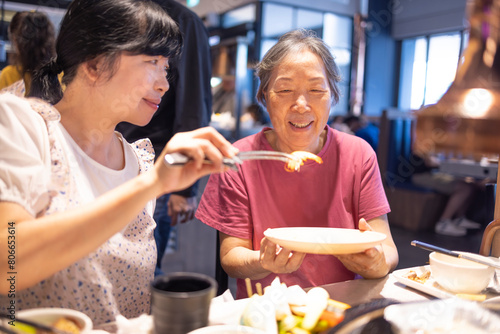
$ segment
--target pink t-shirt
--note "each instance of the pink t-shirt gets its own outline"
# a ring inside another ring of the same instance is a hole
[[[390,210],[382,184],[376,156],[370,145],[362,139],[327,127],[327,140],[319,155],[323,160],[323,165],[310,160],[306,161],[299,172],[287,172],[282,161],[248,161],[241,165],[238,172],[230,171],[220,174],[215,174],[210,177],[195,216],[206,224],[224,233],[235,237],[252,240],[254,250],[259,250],[264,231],[269,228],[286,227],[316,227],[357,228],[359,219],[364,218],[368,220],[388,213]],[[355,274],[347,269],[334,256],[307,254],[299,270],[289,274],[271,274],[260,280],[252,282],[253,287],[257,281],[261,283],[263,287],[268,286],[277,275],[288,286],[297,284],[304,288],[353,279]],[[263,133],[270,128],[264,128],[260,133],[242,139],[234,144],[240,151],[257,150],[273,150]],[[246,297],[245,281],[241,279],[237,279],[237,298]]]

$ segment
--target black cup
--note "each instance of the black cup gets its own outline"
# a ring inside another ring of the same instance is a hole
[[[155,334],[185,334],[191,331],[208,325],[208,318],[211,300],[215,296],[217,288],[217,284],[214,279],[204,274],[183,272],[171,273],[173,274],[162,275],[155,278],[151,285],[152,298],[151,307]]]

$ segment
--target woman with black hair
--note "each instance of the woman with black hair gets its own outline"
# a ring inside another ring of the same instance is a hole
[[[14,63],[5,67],[0,74],[0,90],[22,80],[22,84],[19,85],[20,89],[20,93],[29,93],[31,77],[37,68],[49,61],[55,54],[55,30],[53,24],[45,13],[34,11],[22,11],[16,13],[12,18],[8,28],[9,36],[14,53]]]
[[[147,1],[125,0],[75,0],[71,4],[62,22],[56,45],[57,56],[37,72],[33,79],[30,95],[43,99],[17,97],[7,93],[0,95],[0,223],[0,254],[15,254],[15,263],[0,262],[0,312],[6,313],[13,304],[16,310],[39,307],[61,307],[79,310],[90,316],[96,325],[114,320],[117,314],[130,318],[150,311],[149,285],[156,265],[156,252],[153,234],[155,224],[152,218],[155,198],[163,194],[185,188],[203,175],[223,171],[222,158],[234,156],[236,150],[215,130],[207,128],[174,135],[153,166],[154,154],[149,140],[141,140],[129,145],[114,129],[119,122],[126,121],[139,125],[147,124],[157,109],[162,96],[170,88],[166,78],[170,60],[179,54],[182,42],[177,25],[159,6]],[[167,167],[163,162],[163,155],[171,152],[181,152],[191,157],[194,161],[182,167]],[[15,271],[15,291],[3,275]],[[62,71],[65,88],[64,94],[57,76]],[[205,156],[214,164],[202,164]]]

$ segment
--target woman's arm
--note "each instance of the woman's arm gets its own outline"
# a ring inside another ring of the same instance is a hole
[[[175,135],[166,147],[152,170],[138,176],[101,196],[91,203],[73,210],[36,218],[29,214],[21,205],[10,202],[0,202],[0,253],[7,257],[9,248],[7,242],[9,234],[9,223],[15,227],[15,252],[16,260],[15,267],[17,274],[16,288],[22,290],[33,285],[82,258],[97,248],[125,226],[138,214],[148,201],[162,194],[185,188],[199,178],[210,173],[223,171],[222,156],[234,156],[236,150],[220,135],[212,128],[205,128]],[[167,167],[163,162],[163,155],[171,152],[181,152],[191,157],[194,161],[182,167]],[[0,271],[4,273],[11,271],[6,260],[0,262]],[[0,279],[0,293],[6,293],[8,289],[7,281]],[[202,164],[205,157],[211,160],[214,164]]]

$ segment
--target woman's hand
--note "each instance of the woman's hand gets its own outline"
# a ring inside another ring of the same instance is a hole
[[[384,248],[381,244],[377,246],[370,248],[360,253],[335,255],[344,265],[347,269],[360,275],[365,278],[378,278],[383,277],[389,273],[395,266],[395,264],[389,264],[386,259],[386,255],[384,252]],[[365,219],[361,218],[359,222],[359,231],[376,231],[366,221]],[[390,242],[388,247],[392,247],[393,243],[392,238],[389,233],[388,238]],[[396,252],[396,259],[397,257],[397,250]]]
[[[283,273],[291,273],[295,271],[299,268],[302,263],[306,253],[294,252],[280,247],[265,237],[261,240],[260,255],[260,261],[262,268],[274,273],[278,274]]]
[[[226,171],[227,169],[222,163],[223,157],[233,157],[238,151],[219,133],[214,129],[210,127],[206,127],[197,130],[175,134],[167,144],[160,156],[155,163],[155,170],[157,174],[157,180],[162,187],[160,195],[166,193],[181,190],[186,188],[192,184],[198,179],[208,174]],[[163,160],[165,154],[175,152],[181,153],[191,158],[193,160],[183,166],[166,166]],[[211,164],[203,163],[205,159],[211,160]]]

